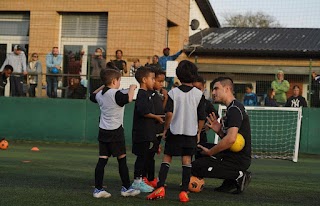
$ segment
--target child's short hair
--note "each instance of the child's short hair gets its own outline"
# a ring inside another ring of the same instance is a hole
[[[118,70],[118,69],[113,62],[109,61],[111,62],[107,62],[106,64],[106,68],[109,69]]]
[[[252,90],[253,89],[253,85],[250,83],[251,84],[247,84],[246,83],[245,88],[248,88]]]
[[[198,82],[203,84],[203,86],[206,82],[206,80],[201,76],[197,76],[196,78],[195,76],[194,82]]]
[[[145,77],[146,77],[151,73],[155,73],[152,71],[153,70],[147,67],[141,67],[139,68],[138,68],[135,74],[135,76],[136,80],[140,83],[142,83],[142,79]]]
[[[269,88],[267,92],[267,96],[270,97],[271,97],[272,93],[274,90],[273,88]]]
[[[103,82],[103,84],[107,86],[111,84],[113,79],[117,79],[117,80],[121,78],[121,73],[119,71],[112,69],[102,69],[100,73],[100,77],[102,82]]]
[[[11,70],[12,73],[13,71],[14,70],[12,66],[8,64],[7,66],[6,64],[3,70]]]
[[[181,83],[193,83],[195,79],[198,75],[198,69],[196,65],[191,62],[187,60],[182,60],[178,65],[177,69],[176,70],[176,74]]]
[[[165,71],[159,68],[154,68],[150,67],[155,74],[155,78],[156,77],[160,75],[164,75],[165,76],[166,75]]]

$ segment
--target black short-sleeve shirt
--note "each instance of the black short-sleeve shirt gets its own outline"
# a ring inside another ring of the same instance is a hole
[[[141,89],[139,89],[135,103],[133,119],[132,137],[132,141],[136,143],[141,142],[147,141],[151,141],[155,140],[156,133],[155,128],[156,120],[152,118],[148,118],[144,116],[150,113],[155,114],[155,111],[153,101],[151,96],[151,92]]]
[[[153,102],[156,116],[157,115],[165,115],[164,109],[163,106],[163,96],[158,92],[160,91],[151,91],[151,95]],[[156,130],[156,134],[159,134],[163,132],[164,128],[164,124],[160,124],[159,122],[156,122],[155,128]]]
[[[251,162],[251,131],[249,117],[242,103],[241,103],[237,100],[233,100],[230,104],[229,106],[228,104],[226,115],[223,117],[222,122],[222,128],[225,133],[226,133],[228,129],[232,127],[236,127],[239,128],[238,134],[239,133],[244,137],[245,141],[245,145],[243,149],[239,152],[231,152],[229,149],[224,151],[225,157],[223,157],[228,159],[227,161],[233,162],[233,163],[237,168],[241,168],[245,170],[250,166]]]

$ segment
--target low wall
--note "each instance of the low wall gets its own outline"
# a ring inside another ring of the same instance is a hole
[[[10,98],[0,97],[0,137],[5,137],[9,140],[21,139],[26,140],[52,141],[57,142],[71,142],[92,143],[96,142],[97,138],[99,117],[99,106],[87,100],[59,99],[33,98]],[[320,114],[320,109],[316,108],[304,108],[301,133],[300,148],[300,152],[312,154],[320,154],[320,127],[318,121]],[[124,120],[124,125],[127,144],[131,144],[132,116],[133,115],[134,103],[126,105]],[[209,140],[213,139],[212,131],[209,135]]]

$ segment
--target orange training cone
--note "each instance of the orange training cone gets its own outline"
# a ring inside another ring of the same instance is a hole
[[[38,147],[32,147],[31,151],[40,151]]]

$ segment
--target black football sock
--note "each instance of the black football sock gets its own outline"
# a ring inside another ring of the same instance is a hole
[[[157,186],[158,188],[164,186],[170,166],[170,164],[166,162],[162,162],[159,173],[159,180],[157,184]]]
[[[191,164],[187,165],[182,165],[182,184],[181,191],[186,191],[187,193],[188,189],[188,186],[190,181],[191,171]]]
[[[143,177],[142,176],[144,172],[145,161],[145,157],[143,156],[137,156],[137,158],[135,162],[134,169],[134,179],[138,179]]]
[[[104,169],[108,161],[108,157],[107,159],[101,158],[99,158],[98,162],[95,169],[95,188],[100,189],[98,190],[102,189],[103,185],[104,171]]]
[[[149,161],[148,168],[148,179],[149,181],[153,181],[155,177],[155,161],[156,160],[152,159]]]
[[[127,166],[126,157],[122,157],[124,158],[118,159],[118,162],[119,172],[122,182],[122,186],[124,186],[127,190],[130,186],[130,184],[129,171]]]

